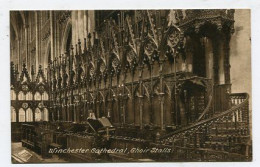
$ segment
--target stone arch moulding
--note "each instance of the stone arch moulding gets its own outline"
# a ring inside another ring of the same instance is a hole
[[[15,25],[16,20],[11,16],[10,17],[10,24],[11,22],[10,26],[14,29],[15,35],[16,38],[19,39],[20,39],[20,36],[18,32],[19,32],[19,30],[16,24]]]
[[[61,49],[63,55],[66,51],[67,41],[69,37],[70,31],[72,31],[72,23],[71,19],[67,19],[69,20],[67,21],[65,29],[63,34],[62,35],[63,39],[62,37],[62,44]]]

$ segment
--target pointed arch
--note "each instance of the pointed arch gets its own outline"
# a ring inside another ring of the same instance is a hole
[[[35,121],[38,122],[42,120],[42,113],[40,109],[38,108],[36,108],[35,111]]]
[[[20,108],[19,111],[19,122],[25,122],[25,112],[23,108]]]
[[[16,23],[16,19],[14,15],[11,13],[10,16],[10,20],[11,26],[13,29],[15,33],[15,37],[18,39],[19,39],[19,35],[18,31],[19,33],[19,28]]]
[[[64,53],[68,51],[71,45],[72,41],[72,23],[71,19],[68,19],[64,33],[63,32],[62,46],[61,51],[62,49],[62,53]]]
[[[28,108],[26,111],[26,122],[33,122],[33,113],[31,108]]]
[[[27,92],[25,98],[25,100],[32,100],[33,99],[33,95],[32,92]]]
[[[45,90],[42,95],[42,100],[48,100],[49,96],[48,98],[48,94]]]
[[[18,100],[25,100],[25,97],[24,92],[20,91],[18,94]]]
[[[92,77],[94,75],[96,68],[95,70],[95,66],[93,62],[91,61],[89,65],[89,75]]]
[[[140,94],[139,91],[139,85],[135,85],[134,88],[133,95],[132,96],[134,97]]]
[[[143,84],[144,91],[144,95],[148,97],[146,98],[150,98],[150,94],[149,90],[145,84]]]
[[[22,19],[23,23],[23,25],[26,25],[26,21],[25,17],[26,19],[24,11],[19,11],[19,13]]]
[[[105,98],[102,92],[100,90],[98,93],[99,96],[97,97],[101,97],[102,103],[105,99]]]
[[[127,86],[125,86],[125,90],[127,91],[127,95],[131,100],[132,96],[131,92]]]
[[[49,121],[49,112],[47,108],[44,108],[43,111],[43,120],[45,121]]]
[[[113,99],[116,100],[118,100],[116,98],[116,94],[114,90],[112,89],[109,90],[112,92]]]
[[[16,122],[16,112],[15,108],[11,106],[11,122]]]
[[[164,87],[165,93],[169,95],[171,97],[172,94],[170,93],[172,92],[170,86],[166,83],[165,82]]]
[[[41,94],[37,91],[34,96],[34,97],[36,101],[40,101],[41,99]]]
[[[106,68],[106,63],[104,58],[101,57],[100,59],[99,70],[102,75],[103,75],[103,74],[105,71],[107,67]]]
[[[11,92],[11,100],[16,100],[16,94],[14,90],[11,90],[10,94]]]

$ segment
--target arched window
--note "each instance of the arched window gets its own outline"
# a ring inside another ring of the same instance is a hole
[[[19,111],[19,122],[25,122],[25,112],[23,108],[20,108]]]
[[[44,108],[43,113],[44,120],[43,118],[44,121],[49,121],[48,117],[49,117],[48,109],[46,108]]]
[[[42,83],[43,81],[43,79],[41,75],[39,78],[39,83]]]
[[[18,100],[25,100],[25,96],[23,92],[21,90],[18,95]]]
[[[35,113],[35,121],[41,121],[42,120],[41,113],[40,109],[38,108],[36,108]]]
[[[14,90],[11,90],[11,100],[16,100],[16,94]]]
[[[35,95],[35,100],[39,101],[40,99],[41,101],[41,94],[38,92],[36,92]]]
[[[11,122],[16,122],[16,112],[14,108],[15,107],[11,107]]]
[[[43,100],[48,100],[48,95],[46,91],[43,93]]]
[[[31,94],[33,93],[29,92],[26,94],[26,100],[32,100],[33,95]]]
[[[26,122],[33,122],[33,114],[31,109],[29,107],[26,111]]]

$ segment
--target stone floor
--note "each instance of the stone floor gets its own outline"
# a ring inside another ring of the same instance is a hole
[[[60,163],[69,162],[63,159],[60,159],[57,155],[53,155],[52,158],[47,158],[45,159],[40,156],[42,155],[40,155],[35,152],[24,147],[22,147],[22,143],[21,142],[11,143],[12,149],[12,163]],[[27,155],[28,160],[26,161],[21,157],[21,153],[26,153]]]

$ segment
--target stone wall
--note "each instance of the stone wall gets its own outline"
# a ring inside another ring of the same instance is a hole
[[[232,92],[236,93],[237,92],[248,92],[250,96],[250,99],[252,99],[252,92],[251,94],[252,85],[251,81],[252,77],[251,72],[251,23],[250,10],[246,10],[242,9],[240,10],[236,10],[235,13],[235,22],[234,26],[235,30],[234,34],[232,36],[230,44],[230,54],[231,74]],[[250,103],[250,110],[251,108],[251,101]]]

